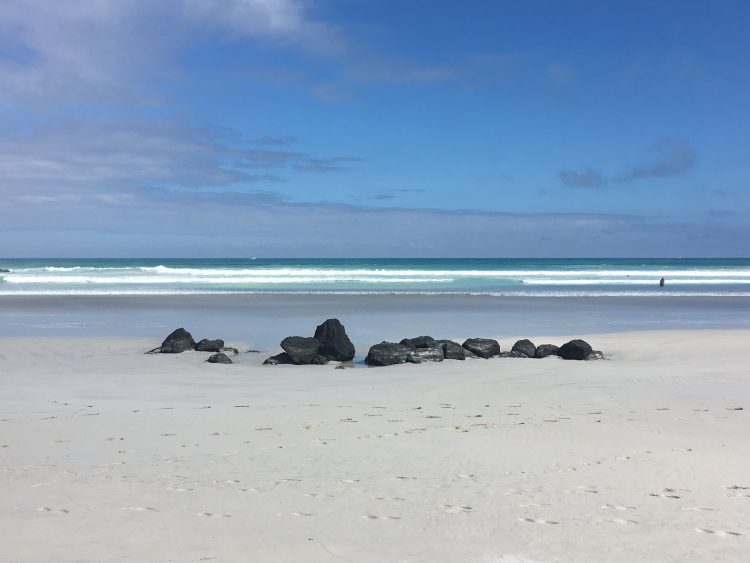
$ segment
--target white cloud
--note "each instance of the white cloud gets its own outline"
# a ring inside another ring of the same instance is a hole
[[[113,100],[147,102],[153,94],[137,90],[137,79],[157,76],[161,79],[176,72],[169,59],[179,48],[209,34],[228,40],[269,42],[321,54],[329,54],[341,49],[342,42],[334,26],[310,18],[305,4],[298,0],[105,0],[68,0],[57,2],[42,0],[5,0],[0,6],[0,47],[7,45],[8,49],[0,49],[0,94],[0,105],[13,106],[35,104],[37,109],[41,106],[88,102],[107,103]]]

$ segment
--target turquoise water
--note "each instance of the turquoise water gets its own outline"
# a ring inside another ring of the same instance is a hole
[[[0,274],[0,295],[173,295],[196,294],[315,293],[412,294],[418,293],[561,297],[572,296],[750,296],[750,259],[375,259],[249,259],[0,259],[0,268],[11,270]],[[664,288],[658,286],[662,276],[667,281]]]

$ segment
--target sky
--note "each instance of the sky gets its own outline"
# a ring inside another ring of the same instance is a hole
[[[0,256],[15,257],[656,257],[750,255],[750,5],[747,1],[492,0],[160,0],[0,0]]]

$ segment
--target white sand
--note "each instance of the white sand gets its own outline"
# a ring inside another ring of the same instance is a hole
[[[231,366],[203,364],[206,354],[142,355],[155,342],[138,339],[50,339],[4,338],[0,340],[0,532],[2,561],[459,561],[747,561],[750,557],[750,331],[636,333],[590,336],[590,343],[609,354],[610,361],[582,362],[504,359],[347,370],[324,367],[259,366],[263,357],[247,355]]]

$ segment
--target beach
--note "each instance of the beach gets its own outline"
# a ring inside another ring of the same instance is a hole
[[[13,561],[533,561],[742,561],[749,551],[750,461],[746,444],[750,399],[745,356],[750,329],[516,334],[542,344],[582,336],[608,359],[576,363],[555,358],[469,360],[363,369],[338,369],[334,366],[261,366],[263,359],[279,347],[264,348],[262,354],[244,353],[252,342],[217,333],[242,351],[231,365],[210,365],[203,353],[144,355],[160,342],[149,336],[35,335],[0,337],[0,399],[4,558]],[[504,351],[513,343],[507,326],[481,335],[498,338]],[[446,337],[478,336],[457,331]]]

